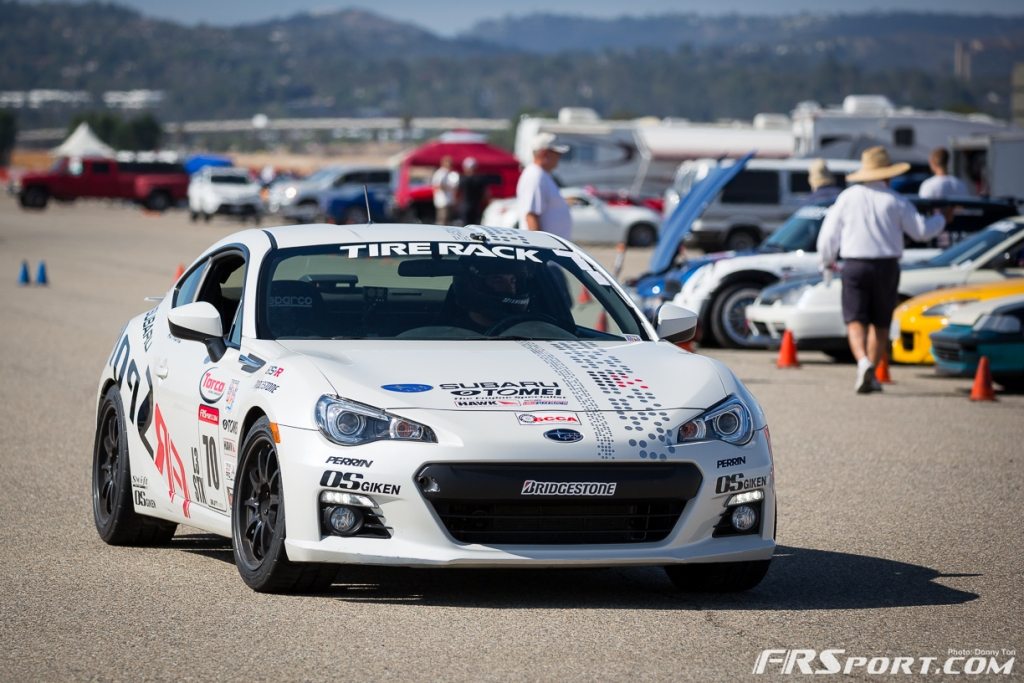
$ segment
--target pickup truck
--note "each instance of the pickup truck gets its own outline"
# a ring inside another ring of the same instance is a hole
[[[121,199],[140,203],[149,210],[161,212],[186,198],[190,178],[180,165],[161,162],[121,162],[111,159],[70,157],[59,159],[49,171],[26,173],[20,177],[16,190],[21,207],[28,209],[44,209],[51,198],[60,201],[71,201],[81,198]]]

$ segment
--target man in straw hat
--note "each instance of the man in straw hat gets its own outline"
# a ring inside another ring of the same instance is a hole
[[[908,200],[888,187],[888,181],[906,172],[911,166],[906,163],[893,163],[884,147],[878,146],[863,151],[860,169],[847,176],[847,181],[855,184],[843,191],[826,214],[818,239],[817,248],[823,270],[831,273],[840,254],[844,262],[842,272],[842,307],[850,348],[858,363],[855,389],[859,394],[882,390],[874,377],[874,368],[881,358],[897,299],[900,273],[899,263],[903,250],[903,232],[919,242],[931,239],[944,229],[948,216],[939,214],[923,217]]]

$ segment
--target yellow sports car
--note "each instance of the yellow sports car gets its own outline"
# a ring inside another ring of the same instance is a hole
[[[982,300],[1024,293],[1024,278],[1011,278],[1006,280],[984,284],[934,290],[907,300],[895,310],[890,333],[892,344],[891,358],[894,362],[910,364],[933,364],[930,334],[943,328],[947,323],[949,314],[961,306]]]

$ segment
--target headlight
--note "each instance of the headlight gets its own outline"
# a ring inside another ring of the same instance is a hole
[[[924,311],[922,315],[926,317],[945,317],[962,306],[975,302],[976,300],[963,300],[940,304],[929,308]]]
[[[436,437],[430,428],[415,422],[389,414],[377,408],[338,397],[324,395],[317,401],[315,413],[319,429],[328,439],[338,444],[347,446],[358,445],[379,440],[397,440],[436,443]]]
[[[1005,315],[997,315],[985,314],[974,324],[974,330],[979,331],[987,331],[1008,334],[1016,334],[1021,332],[1022,325],[1020,319],[1013,316]]]
[[[290,186],[285,189],[284,194],[285,198],[289,199],[293,199],[297,193],[297,188]]]
[[[743,445],[750,441],[754,433],[752,416],[747,406],[737,396],[730,396],[728,399],[697,417],[680,426],[677,432],[677,442],[681,444],[711,440],[720,440],[737,445]]]

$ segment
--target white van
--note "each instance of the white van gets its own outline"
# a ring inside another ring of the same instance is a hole
[[[799,159],[752,159],[738,175],[728,183],[709,205],[701,217],[694,221],[687,242],[706,251],[725,249],[741,251],[751,249],[757,245],[803,204],[811,191],[808,181],[808,170],[813,158]],[[701,159],[685,162],[678,168],[673,185],[665,194],[665,216],[669,216],[683,197],[695,183],[707,176],[709,170],[719,165],[732,165],[734,160]],[[859,168],[859,162],[850,160],[826,160],[827,167],[837,179],[840,188],[845,186],[845,175]]]

